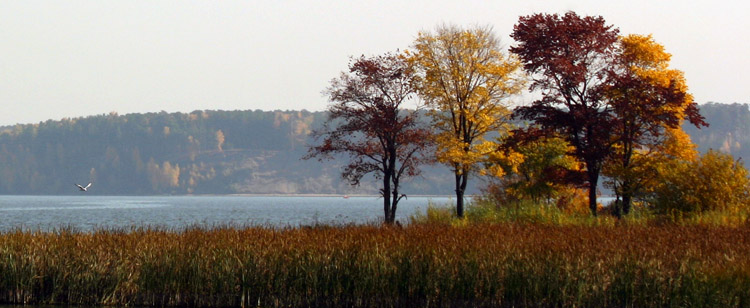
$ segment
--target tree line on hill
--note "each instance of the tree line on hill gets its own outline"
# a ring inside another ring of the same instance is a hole
[[[88,193],[113,195],[196,194],[320,194],[376,193],[378,189],[366,182],[356,190],[339,179],[341,161],[323,165],[300,159],[306,153],[310,130],[321,123],[326,116],[324,112],[247,110],[243,111],[196,111],[189,113],[110,114],[18,125],[0,128],[0,194],[64,194],[79,193],[73,183],[94,182]],[[415,181],[412,192],[428,194],[438,193],[440,179],[435,178],[423,183]]]
[[[377,193],[376,183],[365,180],[359,190],[354,190],[338,176],[345,161],[341,160],[323,164],[299,159],[306,154],[311,129],[321,126],[326,118],[326,112],[238,110],[234,111],[196,111],[188,113],[107,114],[72,119],[50,120],[34,124],[20,124],[0,128],[0,194],[65,194],[78,193],[73,183],[94,182],[93,194],[155,195],[162,194],[308,193],[315,194]],[[699,106],[711,127],[700,129],[684,128],[703,153],[709,149],[717,149],[741,159],[750,157],[750,105],[710,103]],[[408,194],[448,194],[452,192],[450,173],[444,168],[431,166],[422,177],[406,183]]]

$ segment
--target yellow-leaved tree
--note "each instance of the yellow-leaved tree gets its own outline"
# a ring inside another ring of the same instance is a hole
[[[609,183],[616,193],[623,200],[618,205],[617,214],[627,214],[630,210],[633,197],[643,192],[653,178],[655,165],[669,158],[680,159],[688,159],[695,156],[694,147],[687,136],[680,128],[685,119],[697,127],[707,126],[699,112],[691,94],[687,92],[687,85],[682,72],[668,67],[671,55],[665,52],[664,47],[654,41],[651,36],[635,35],[619,37],[615,63],[609,71],[610,82],[605,89],[605,95],[615,117],[611,129],[615,139],[614,150],[604,167],[604,174],[610,178]]]
[[[419,87],[420,95],[431,108],[431,114],[437,132],[436,136],[437,150],[436,157],[438,161],[449,166],[454,173],[457,204],[457,217],[463,217],[464,207],[464,194],[466,190],[469,174],[477,169],[481,162],[498,147],[495,142],[485,139],[487,133],[499,130],[501,137],[509,128],[509,118],[510,114],[508,98],[519,93],[525,84],[525,79],[520,69],[521,63],[514,57],[503,52],[497,38],[489,27],[474,27],[466,29],[452,25],[438,26],[434,32],[421,32],[413,44],[414,51],[410,53],[412,63],[420,74]]]

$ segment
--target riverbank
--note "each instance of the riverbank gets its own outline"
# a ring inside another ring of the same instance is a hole
[[[120,305],[139,306],[257,306],[266,307],[295,306],[385,307],[394,306],[549,306],[652,307],[711,306],[736,307],[750,304],[750,227],[666,226],[562,226],[506,223],[457,227],[432,224],[414,224],[402,228],[373,226],[323,226],[281,229],[251,228],[190,229],[179,232],[143,229],[81,233],[63,230],[55,232],[9,232],[0,234],[0,301],[6,304]]]

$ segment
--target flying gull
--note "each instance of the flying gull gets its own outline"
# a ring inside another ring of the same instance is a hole
[[[87,191],[87,189],[93,184],[91,183],[87,183],[89,184],[85,186],[85,187],[79,184],[75,184],[79,189],[81,191]]]

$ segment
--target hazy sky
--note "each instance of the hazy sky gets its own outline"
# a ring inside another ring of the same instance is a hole
[[[268,0],[246,1],[32,1],[0,1],[0,126],[115,112],[122,114],[138,112],[187,112],[206,109],[324,110],[328,102],[321,92],[347,65],[350,56],[371,55],[408,48],[420,30],[431,30],[441,23],[464,25],[491,25],[506,46],[514,44],[509,35],[519,16],[539,12],[560,14],[571,9],[581,15],[600,15],[624,33],[652,34],[673,55],[672,67],[684,71],[691,91],[698,102],[750,103],[750,29],[748,1],[672,1],[650,0],[611,1],[467,1],[445,0],[409,1],[298,1]]]

